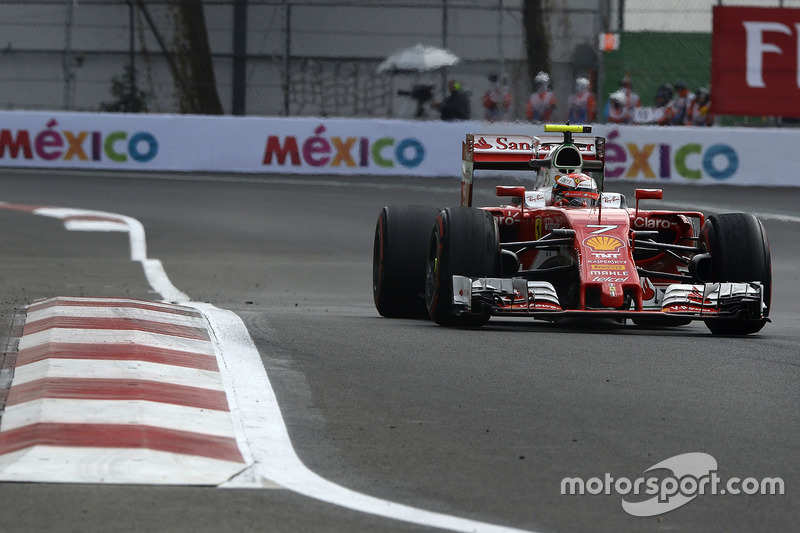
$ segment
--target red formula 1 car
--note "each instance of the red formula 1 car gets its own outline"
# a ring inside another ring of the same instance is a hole
[[[761,222],[752,214],[734,213],[705,216],[699,212],[638,209],[640,199],[661,199],[662,190],[637,189],[632,208],[622,194],[603,192],[605,138],[572,134],[592,132],[589,126],[545,125],[545,131],[559,135],[534,137],[518,135],[468,135],[462,149],[463,174],[460,206],[443,209],[426,206],[398,205],[384,207],[378,219],[374,240],[373,291],[377,311],[385,317],[414,317],[425,313],[442,326],[478,327],[494,316],[529,317],[550,320],[573,317],[631,319],[635,324],[676,326],[702,319],[713,334],[738,335],[759,332],[769,320],[771,289],[771,261],[767,238]],[[529,190],[522,186],[497,187],[497,195],[508,202],[497,207],[472,208],[473,171],[478,169],[523,170],[535,175],[535,186]]]

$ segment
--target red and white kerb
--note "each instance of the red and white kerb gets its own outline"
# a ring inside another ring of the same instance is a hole
[[[189,307],[129,299],[58,297],[35,302],[28,308],[7,403],[0,425],[0,480],[11,481],[218,485],[248,467],[236,442],[233,423],[206,320],[200,312]]]

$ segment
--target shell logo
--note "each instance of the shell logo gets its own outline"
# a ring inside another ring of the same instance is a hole
[[[624,243],[618,238],[610,236],[591,236],[584,240],[584,245],[597,252],[613,252],[617,251],[624,246]]]

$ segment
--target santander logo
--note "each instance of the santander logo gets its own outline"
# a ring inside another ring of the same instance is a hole
[[[482,136],[479,140],[474,143],[474,148],[477,149],[484,150],[491,149],[494,147],[486,141]]]

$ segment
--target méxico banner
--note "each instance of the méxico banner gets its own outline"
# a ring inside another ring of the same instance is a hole
[[[543,125],[520,123],[449,122],[376,119],[335,119],[315,117],[291,118],[0,111],[0,167],[100,170],[275,174],[461,177],[461,145],[467,133],[494,135],[543,135]],[[664,183],[699,185],[800,185],[795,173],[786,172],[785,158],[800,146],[800,129],[709,128],[595,125],[591,135],[606,136],[606,180],[610,184],[617,180],[640,182],[652,187]],[[525,173],[510,171],[517,178]]]
[[[769,115],[796,118],[800,118],[800,55],[798,51],[800,44],[800,9],[721,6],[713,7],[712,62],[711,84],[713,113],[720,114],[755,116]]]

